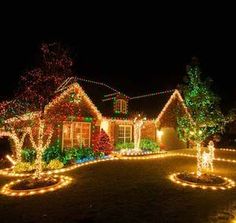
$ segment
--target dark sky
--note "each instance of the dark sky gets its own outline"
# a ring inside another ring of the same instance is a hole
[[[199,57],[204,77],[209,75],[213,80],[214,91],[222,98],[223,106],[232,107],[236,97],[234,77],[235,73],[235,44],[236,40],[232,14],[222,9],[215,10],[210,7],[210,13],[206,10],[190,12],[185,10],[179,11],[173,7],[171,11],[167,8],[164,14],[161,9],[146,11],[130,9],[124,10],[119,8],[106,14],[101,11],[94,12],[87,8],[86,12],[81,15],[82,9],[75,12],[66,9],[56,13],[42,11],[38,13],[31,11],[22,12],[12,21],[2,21],[1,32],[3,40],[1,44],[1,55],[2,61],[1,68],[1,83],[0,94],[1,98],[9,97],[16,87],[19,76],[26,70],[34,66],[37,62],[40,43],[50,41],[59,41],[71,50],[71,54],[75,62],[74,69],[78,76],[107,83],[129,95],[136,95],[175,88],[177,84],[181,83],[185,72],[185,65],[190,61],[192,56]]]

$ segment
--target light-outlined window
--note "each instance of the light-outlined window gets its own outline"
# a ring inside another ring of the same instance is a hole
[[[91,123],[85,122],[63,122],[63,129],[62,146],[63,148],[82,147],[90,147],[91,129]]]
[[[127,112],[127,101],[124,99],[117,99],[115,103],[115,108],[114,106],[115,113],[119,113],[126,114]]]
[[[118,141],[123,143],[132,142],[132,125],[119,125],[118,128]]]

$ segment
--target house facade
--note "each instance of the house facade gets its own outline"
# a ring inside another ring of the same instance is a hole
[[[96,134],[102,129],[107,133],[114,146],[118,143],[124,143],[133,142],[134,138],[134,115],[141,114],[147,118],[141,130],[141,138],[146,139],[150,139],[158,143],[163,148],[167,150],[187,147],[184,143],[179,140],[176,132],[177,112],[181,114],[187,113],[187,109],[178,90],[174,90],[154,93],[132,97],[130,97],[104,84],[87,80],[80,79],[79,81],[70,85],[61,91],[46,107],[46,116],[55,124],[54,139],[61,139],[62,148],[65,149],[73,147],[93,147]]]

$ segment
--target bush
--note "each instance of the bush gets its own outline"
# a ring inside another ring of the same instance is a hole
[[[114,149],[112,144],[109,138],[109,137],[106,132],[102,129],[101,130],[96,136],[95,139],[95,144],[93,150],[96,152],[102,152],[106,155],[110,154],[113,150]]]
[[[14,166],[13,171],[19,173],[24,172],[28,172],[32,171],[36,169],[36,164],[35,162],[29,163],[31,162],[20,162],[18,163]],[[46,162],[42,161],[42,169],[47,169],[47,165]]]
[[[14,166],[13,171],[17,173],[26,172],[34,170],[34,165],[32,163],[28,162],[20,162],[18,163]]]
[[[64,151],[62,157],[61,155],[60,161],[63,162],[64,165],[77,160],[81,160],[86,158],[91,159],[93,159],[98,156],[102,156],[101,155],[100,153],[94,153],[94,151],[90,148],[72,148]]]
[[[21,153],[22,155],[22,160],[23,162],[27,162],[32,163],[36,158],[36,153],[35,149],[24,148]]]
[[[145,151],[150,151],[152,152],[159,151],[159,147],[156,142],[150,139],[141,139],[140,144],[140,149],[144,150]]]
[[[126,142],[128,143],[118,142],[116,145],[116,150],[127,149],[133,149],[134,147],[134,143],[132,142],[128,142],[130,143]]]
[[[52,159],[54,160],[51,160],[47,166],[48,169],[53,169],[51,170],[55,169],[59,169],[63,168],[64,164],[60,161],[56,159]]]
[[[56,142],[45,150],[43,154],[43,159],[47,164],[52,160],[57,159],[57,160],[61,159],[62,154],[61,145],[59,140],[56,141]]]

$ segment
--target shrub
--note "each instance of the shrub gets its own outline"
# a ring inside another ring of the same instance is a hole
[[[159,151],[159,147],[156,142],[150,139],[141,139],[140,144],[140,148],[145,151],[153,151],[151,152]]]
[[[52,160],[54,159],[58,159],[59,160],[63,154],[62,155],[61,145],[59,140],[56,141],[56,142],[45,150],[43,154],[43,160],[47,163],[48,163]]]
[[[48,169],[58,169],[63,168],[64,164],[60,161],[56,159],[52,159],[54,160],[51,160],[47,166]]]
[[[77,160],[81,160],[86,158],[91,159],[92,159],[96,156],[100,156],[102,154],[98,153],[94,153],[94,151],[90,148],[70,148],[72,149],[68,149],[64,150],[63,154],[60,159],[61,163],[62,161],[64,165]]]
[[[109,137],[106,132],[102,129],[101,130],[97,135],[95,138],[95,143],[94,148],[93,148],[95,152],[102,152],[106,155],[110,154],[113,150],[114,149],[113,146],[110,141]]]
[[[32,163],[36,158],[36,153],[35,149],[24,148],[21,153],[22,155],[22,160],[23,162],[27,162]]]
[[[132,142],[122,143],[124,142],[118,142],[116,145],[116,150],[127,149],[133,149],[134,147],[134,143]]]
[[[34,169],[34,165],[32,163],[28,162],[20,162],[16,164],[13,169],[14,172],[19,173],[23,172],[32,171]]]

